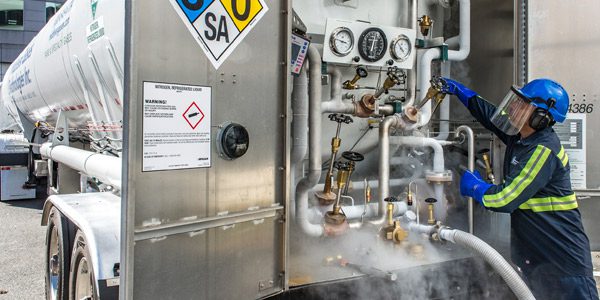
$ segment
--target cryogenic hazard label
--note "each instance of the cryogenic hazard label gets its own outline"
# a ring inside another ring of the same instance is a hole
[[[142,172],[153,171],[198,168],[211,167],[211,137],[210,133],[211,125],[211,87],[165,83],[149,82],[144,82],[143,93],[143,161]]]
[[[218,69],[220,66],[266,13],[268,8],[263,0],[170,0],[171,3],[190,32],[196,39],[215,68]]]

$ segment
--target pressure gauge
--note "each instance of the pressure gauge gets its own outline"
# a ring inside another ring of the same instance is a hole
[[[373,27],[365,30],[361,35],[358,42],[358,48],[360,56],[364,59],[369,62],[375,62],[383,58],[387,49],[387,39],[384,32],[378,28]]]
[[[331,49],[334,54],[338,56],[345,56],[350,53],[353,48],[354,44],[354,39],[352,31],[348,28],[344,27],[338,27],[331,33],[329,43]]]
[[[410,55],[412,46],[409,38],[405,35],[400,35],[391,42],[390,49],[392,57],[397,61],[401,62],[405,61]]]

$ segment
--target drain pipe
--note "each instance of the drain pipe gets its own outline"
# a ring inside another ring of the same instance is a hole
[[[308,80],[305,66],[301,71],[298,77],[295,77],[293,81],[292,106],[292,112],[293,116],[292,121],[292,147],[290,160],[291,168],[291,186],[295,192],[297,182],[296,177],[298,170],[298,165],[306,155],[308,143],[307,139],[308,125]],[[290,215],[295,217],[295,194],[292,194],[290,201]]]
[[[468,145],[468,167],[469,171],[473,172],[475,168],[475,155],[474,138],[474,134],[472,129],[465,125],[463,125],[458,127],[455,133],[455,138],[459,137],[461,133],[465,134],[467,139]],[[468,221],[469,233],[473,235],[474,229],[474,223],[473,198],[467,196],[468,202]]]
[[[461,61],[467,58],[470,52],[470,0],[459,0],[459,29],[460,31],[458,36],[459,50],[454,50],[448,51],[448,60],[453,61]],[[438,59],[441,55],[441,50],[438,48],[427,49],[422,56],[419,65],[418,87],[421,95],[423,95],[428,88],[429,81],[431,77],[431,63],[434,59]],[[431,118],[432,108],[431,101],[421,109],[421,117],[419,121],[419,126],[423,126],[429,123]]]
[[[309,163],[308,174],[297,184],[295,197],[296,201],[296,221],[301,228],[307,235],[316,237],[324,235],[324,227],[320,224],[311,224],[308,218],[308,194],[318,182],[321,176],[322,161],[321,160],[321,98],[322,93],[321,82],[321,58],[318,50],[314,45],[310,45],[308,50],[309,76],[309,112],[308,116],[309,122]]]

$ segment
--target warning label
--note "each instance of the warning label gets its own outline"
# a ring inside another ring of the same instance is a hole
[[[586,113],[569,113],[567,119],[562,123],[558,123],[553,126],[568,157],[570,168],[570,174],[572,187],[576,189],[587,189],[587,181],[586,138]]]
[[[268,10],[264,0],[170,0],[173,6],[189,30],[196,39],[215,68],[218,69],[223,62],[233,51],[264,15]]]
[[[143,171],[154,171],[211,167],[211,137],[210,133],[211,87],[151,82],[144,82],[143,95]]]

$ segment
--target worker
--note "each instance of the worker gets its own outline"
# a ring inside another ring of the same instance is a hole
[[[585,233],[575,194],[571,187],[569,159],[552,125],[565,120],[569,105],[569,97],[564,88],[555,81],[547,79],[535,79],[521,88],[513,86],[498,107],[489,103],[477,94],[460,83],[447,78],[442,78],[444,82],[443,91],[457,97],[483,126],[494,133],[506,146],[503,168],[504,180],[497,185],[484,181],[478,172],[465,171],[461,179],[460,189],[461,195],[470,197],[487,209],[511,214],[511,259],[519,268],[525,280],[537,299],[599,299],[594,278],[589,241]]]

